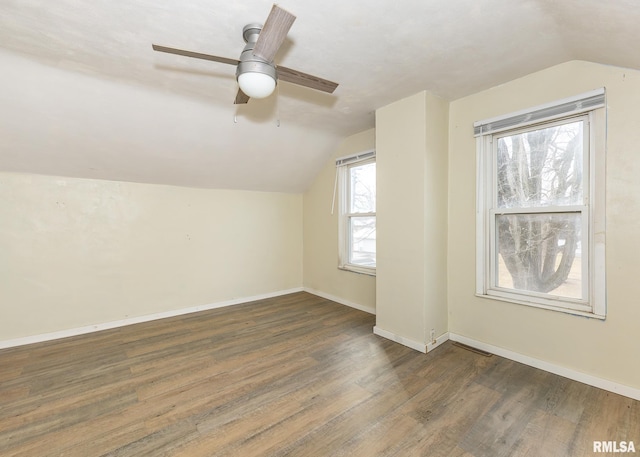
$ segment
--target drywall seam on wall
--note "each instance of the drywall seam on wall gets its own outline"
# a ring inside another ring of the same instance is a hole
[[[286,290],[229,300],[203,305],[140,316],[125,319],[53,332],[1,341],[0,342],[0,349],[1,349],[54,340],[96,332],[141,323],[173,317],[219,308],[241,304],[285,295],[302,291],[303,289],[300,287]]]

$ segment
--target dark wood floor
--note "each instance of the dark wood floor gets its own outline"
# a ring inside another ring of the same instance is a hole
[[[373,335],[374,316],[302,292],[292,295],[45,343],[0,351],[0,456],[30,456],[272,456],[574,456],[593,455],[593,440],[632,441],[640,448],[640,402],[594,388],[496,356],[486,357],[447,343],[426,355]]]

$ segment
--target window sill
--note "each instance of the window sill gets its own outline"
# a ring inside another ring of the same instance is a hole
[[[357,266],[353,265],[345,265],[341,266],[338,266],[338,269],[351,272],[375,277],[376,275],[376,269],[374,268]]]
[[[476,293],[475,296],[480,298],[489,299],[522,305],[526,306],[554,311],[572,315],[602,320],[606,320],[606,315],[602,315],[589,312],[555,306],[524,300],[519,300],[514,298],[497,295]]]

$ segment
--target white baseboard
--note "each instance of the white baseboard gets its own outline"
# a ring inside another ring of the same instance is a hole
[[[306,287],[302,287],[304,291],[317,296],[339,303],[371,314],[376,314],[375,308],[363,305],[358,304],[333,295],[321,291]]]
[[[431,342],[427,343],[427,352],[429,352],[449,340],[450,338],[449,332],[447,332],[443,334],[436,338],[435,342]]]
[[[173,310],[103,323],[42,334],[0,341],[0,349],[2,349],[70,337],[120,327],[172,317],[208,310],[240,304],[289,294],[303,291],[302,287],[291,289],[223,301],[210,304],[191,307]]]
[[[377,335],[398,343],[426,354],[428,348],[426,344],[401,336],[383,329],[377,326],[374,326],[373,332]]]
[[[587,374],[518,353],[469,338],[450,332],[449,337],[452,341],[456,341],[481,350],[546,371],[589,385],[621,395],[638,400],[640,400],[640,389],[635,388]]]
[[[373,330],[374,334],[406,346],[419,352],[426,353],[431,351],[439,346],[449,340],[449,333],[447,332],[437,337],[435,341],[426,344],[404,337],[383,329],[377,326],[375,326]]]

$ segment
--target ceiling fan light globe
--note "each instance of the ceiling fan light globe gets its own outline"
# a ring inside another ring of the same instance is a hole
[[[240,88],[248,97],[258,99],[265,98],[272,94],[276,85],[276,81],[274,78],[267,74],[255,72],[246,72],[239,75],[237,79]]]

